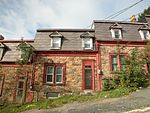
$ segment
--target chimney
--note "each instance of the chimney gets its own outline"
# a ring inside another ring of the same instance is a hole
[[[0,40],[4,40],[4,38],[1,34],[0,36]]]
[[[136,22],[136,18],[135,15],[132,15],[130,18],[131,23],[132,22]]]

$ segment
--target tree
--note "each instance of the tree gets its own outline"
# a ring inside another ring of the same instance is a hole
[[[138,15],[138,21],[141,22],[146,22],[145,15],[150,15],[150,7],[148,7],[148,8],[144,10],[144,12]]]

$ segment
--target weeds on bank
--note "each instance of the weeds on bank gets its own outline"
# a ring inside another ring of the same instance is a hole
[[[0,108],[0,113],[16,113],[21,112],[27,110],[36,108],[37,109],[43,109],[59,107],[65,105],[63,104],[67,104],[72,103],[76,101],[77,102],[81,102],[92,101],[108,98],[114,98],[123,96],[128,95],[131,91],[132,93],[133,89],[127,88],[119,88],[117,89],[116,89],[108,91],[104,91],[98,92],[93,95],[68,95],[60,97],[55,99],[51,99],[43,100],[36,102],[28,103],[21,105],[14,104],[2,106]]]

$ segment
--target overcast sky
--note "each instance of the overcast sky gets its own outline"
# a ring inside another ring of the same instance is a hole
[[[91,25],[93,20],[103,20],[108,16],[135,3],[139,1],[140,0],[0,0],[0,34],[1,34],[6,38],[4,39],[11,40],[11,39],[20,40],[22,36],[25,39],[34,39],[36,31],[36,29],[43,28],[87,28],[87,26]],[[143,0],[142,2],[138,4],[119,16],[113,19],[114,20],[119,20],[121,21],[126,19],[135,14],[135,15],[141,12],[150,5],[150,0]]]

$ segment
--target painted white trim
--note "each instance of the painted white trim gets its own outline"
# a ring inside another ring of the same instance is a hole
[[[89,49],[93,49],[93,39],[88,37],[89,38],[82,38],[82,48],[86,49],[84,50]],[[85,48],[84,45],[85,45],[85,41],[86,39],[90,39],[89,40],[90,47],[89,48]]]
[[[55,37],[51,38],[51,49],[60,49],[61,45],[61,37]],[[53,47],[53,43],[54,39],[57,39],[58,43],[58,47],[56,48],[57,47]]]
[[[113,39],[118,39],[118,38],[115,37],[115,30],[118,30],[119,32],[119,39],[121,39],[122,39],[122,33],[121,29],[112,29],[111,30],[110,29],[111,33]]]
[[[147,36],[149,36],[145,39],[150,39],[150,34],[148,30],[139,30],[139,33],[143,41],[144,39],[145,41],[144,35],[144,31],[147,31]]]

